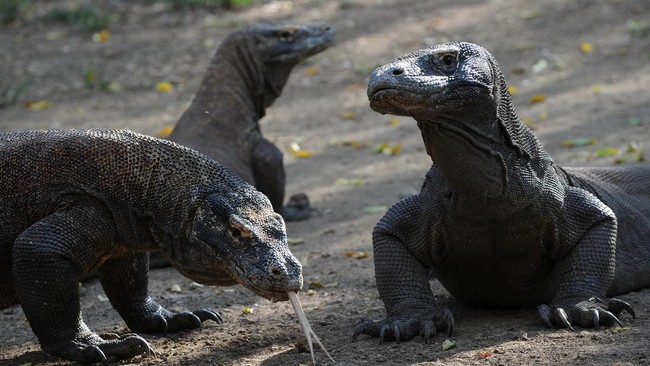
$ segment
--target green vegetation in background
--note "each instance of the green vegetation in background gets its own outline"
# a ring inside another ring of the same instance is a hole
[[[0,22],[3,24],[7,24],[12,22],[16,20],[20,17],[22,11],[28,3],[28,0],[0,0]]]
[[[61,8],[57,7],[50,12],[47,17],[50,21],[83,27],[90,31],[96,31],[104,29],[107,27],[111,20],[111,14],[91,4],[79,7],[69,8]]]
[[[23,94],[27,86],[28,82],[27,80],[20,80],[15,83],[6,84],[0,79],[0,109],[8,106],[13,105],[17,102],[19,97]]]
[[[254,0],[164,0],[167,2],[175,9],[201,8],[218,7],[233,7],[246,6],[251,4]]]

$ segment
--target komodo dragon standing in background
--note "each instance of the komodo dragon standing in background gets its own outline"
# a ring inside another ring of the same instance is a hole
[[[419,194],[405,199],[394,205],[377,224],[373,232],[376,284],[387,313],[385,320],[363,322],[356,327],[353,338],[364,333],[385,340],[408,340],[419,334],[427,340],[437,331],[452,331],[454,322],[452,312],[435,302],[428,280],[432,272],[457,300],[479,306],[504,308],[537,307],[543,323],[573,329],[573,325],[598,328],[602,325],[621,324],[617,316],[623,309],[634,315],[630,305],[616,298],[604,298],[650,286],[650,167],[603,168],[563,168],[556,165],[530,130],[520,122],[512,103],[505,80],[493,56],[480,46],[468,43],[449,43],[413,52],[375,70],[370,79],[368,94],[372,109],[381,113],[411,116],[417,121],[428,153],[433,162]]]
[[[334,28],[327,23],[314,23],[299,25],[282,23],[278,24],[260,24],[234,31],[221,43],[208,68],[201,85],[191,104],[179,120],[168,139],[197,150],[213,158],[265,194],[270,200],[276,212],[281,213],[286,220],[298,220],[307,218],[310,213],[308,198],[303,194],[297,194],[291,198],[288,205],[283,209],[285,190],[285,175],[282,152],[272,143],[263,137],[258,122],[265,114],[265,110],[280,96],[294,66],[305,59],[326,49],[332,43]]]
[[[265,196],[213,160],[195,151],[171,142],[124,131],[92,129],[86,130],[31,131],[0,134],[0,309],[20,303],[31,327],[45,352],[71,360],[89,362],[129,358],[152,351],[146,341],[134,333],[103,339],[85,325],[81,317],[77,279],[87,273],[96,270],[107,297],[130,329],[136,332],[165,333],[201,327],[203,321],[210,319],[221,322],[220,314],[206,309],[191,312],[171,313],[148,296],[148,250],[160,250],[182,274],[199,283],[210,285],[242,285],[259,295],[273,301],[288,300],[287,291],[299,291],[302,286],[302,267],[288,250],[284,222]]]

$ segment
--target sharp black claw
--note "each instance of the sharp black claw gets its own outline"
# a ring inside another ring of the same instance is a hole
[[[219,324],[223,324],[223,319],[219,313],[211,310],[209,309],[202,309],[194,311],[193,310],[193,314],[199,317],[200,321],[203,322],[207,320],[212,320]]]
[[[366,328],[371,324],[374,322],[370,320],[363,320],[358,324],[356,325],[352,336],[352,342],[356,342],[357,339],[360,334],[364,334],[366,332]]]
[[[91,354],[92,354],[92,360],[95,362],[103,362],[107,361],[107,358],[103,351],[97,346],[96,345],[92,345],[92,346],[87,347],[85,351]]]
[[[380,341],[380,345],[384,345],[383,344],[385,338],[386,330],[388,329],[388,325],[383,325],[380,331],[379,339]]]
[[[589,311],[592,313],[592,317],[595,330],[599,330],[600,328],[600,316],[598,310],[594,309],[593,309]]]
[[[422,323],[420,333],[424,339],[424,343],[428,343],[431,338],[435,328],[435,325],[433,321],[427,320]]]
[[[547,325],[548,328],[552,328],[553,326],[550,319],[551,314],[551,310],[550,309],[547,305],[543,304],[538,307],[538,313],[543,322]]]
[[[602,314],[603,318],[607,319],[609,322],[618,324],[621,327],[623,327],[623,325],[621,321],[612,313],[609,311],[603,311]]]
[[[400,341],[400,328],[398,324],[394,324],[393,327],[393,335],[396,342],[397,343],[401,342]]]
[[[455,324],[453,314],[450,309],[446,309],[444,312],[444,316],[445,322],[447,326],[447,333],[450,338],[452,334]]]
[[[622,300],[615,298],[613,298],[609,300],[607,307],[609,311],[618,316],[619,315],[621,311],[625,310],[626,311],[634,317],[632,318],[636,318],[636,315],[634,310],[630,304]]]
[[[564,326],[572,331],[574,331],[574,329],[571,324],[568,318],[567,314],[564,309],[560,308],[559,308],[555,310],[555,315],[560,321]]]
[[[155,322],[159,324],[159,326],[158,331],[159,331],[165,335],[165,336],[168,335],[169,330],[169,326],[167,321],[164,316],[160,315],[161,314],[158,314],[154,315]]]

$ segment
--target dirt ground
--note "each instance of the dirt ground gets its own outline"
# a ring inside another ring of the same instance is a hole
[[[514,98],[520,116],[530,123],[555,160],[562,165],[611,165],[619,158],[633,165],[639,150],[650,151],[650,2],[643,0],[578,0],[574,1],[476,0],[329,0],[264,1],[238,10],[172,10],[164,2],[108,0],[94,2],[114,14],[106,42],[93,42],[93,33],[75,26],[42,21],[54,6],[80,4],[79,0],[50,0],[27,9],[23,20],[0,27],[0,91],[27,82],[16,103],[0,108],[0,131],[53,128],[92,127],[126,128],[156,136],[177,120],[197,89],[206,66],[221,39],[233,28],[255,22],[284,19],[295,21],[325,20],[334,24],[338,32],[335,45],[296,68],[283,93],[262,121],[263,132],[284,151],[289,193],[307,192],[317,212],[311,220],[287,224],[288,235],[299,243],[290,247],[304,266],[305,289],[300,296],[312,326],[339,365],[520,365],[524,364],[633,365],[650,363],[650,289],[620,296],[635,307],[638,318],[622,315],[624,328],[557,330],[544,328],[534,309],[496,311],[469,307],[452,301],[456,318],[455,349],[442,351],[443,334],[427,345],[419,338],[409,342],[380,344],[377,339],[362,336],[355,344],[350,342],[353,327],[363,316],[379,320],[385,314],[375,286],[370,232],[387,207],[418,190],[430,163],[413,120],[380,115],[369,109],[365,90],[371,69],[405,53],[448,40],[464,40],[482,44],[496,56],[510,84],[518,88]],[[198,287],[172,269],[152,271],[150,283],[151,294],[170,310],[217,308],[227,321],[222,326],[207,321],[202,330],[164,336],[144,335],[156,351],[156,358],[137,358],[121,364],[158,365],[310,365],[310,355],[304,352],[304,338],[288,303],[271,303],[240,287],[226,288]],[[42,352],[19,306],[0,311],[0,365],[69,365]],[[83,315],[89,327],[99,332],[127,332],[123,322],[105,299],[98,281],[90,281],[81,287]],[[374,150],[379,143],[400,144],[400,152],[390,157]],[[302,160],[293,156],[288,147],[294,141],[313,156]],[[622,151],[635,142],[636,152],[619,156],[596,157]],[[169,81],[174,89],[164,94],[156,90],[156,83]],[[431,284],[441,299],[450,297],[436,281]],[[307,293],[307,285],[317,281],[324,286]],[[323,353],[318,352],[317,364],[329,364]],[[543,102],[529,103],[534,96],[546,96]],[[360,251],[358,258],[345,255],[351,251]]]

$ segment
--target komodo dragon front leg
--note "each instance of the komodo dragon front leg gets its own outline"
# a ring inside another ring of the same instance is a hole
[[[558,221],[560,234],[556,239],[558,247],[550,248],[552,258],[556,265],[548,278],[555,290],[550,306],[543,304],[538,307],[540,317],[551,328],[553,324],[574,330],[572,325],[576,324],[585,327],[593,327],[597,329],[602,325],[622,324],[617,316],[624,310],[635,316],[633,308],[625,302],[613,297],[606,303],[602,300],[607,294],[615,275],[616,257],[617,219],[611,209],[593,195],[579,188],[568,187],[564,203],[565,209]]]
[[[275,212],[282,213],[283,207],[282,208],[285,191],[285,174],[283,162],[283,154],[274,144],[262,137],[260,138],[253,147],[253,157],[252,161],[253,165],[254,185],[269,198]]]
[[[373,230],[373,246],[375,262],[375,276],[378,290],[387,312],[386,319],[379,321],[364,321],[356,327],[353,336],[353,342],[361,333],[380,338],[380,342],[394,340],[409,340],[419,334],[427,341],[437,332],[446,330],[450,336],[454,326],[454,320],[451,311],[436,304],[429,282],[429,274],[432,263],[430,254],[425,246],[420,245],[425,237],[434,233],[437,220],[408,220],[412,215],[432,217],[436,212],[422,205],[418,196],[413,196],[401,201],[391,208]],[[433,227],[426,225],[418,225],[425,222],[434,222]]]
[[[78,292],[78,278],[101,263],[97,263],[97,259],[119,248],[119,239],[110,214],[100,203],[89,199],[73,200],[63,204],[61,209],[31,225],[15,241],[13,249],[13,270],[16,292],[26,316],[44,351],[53,355],[80,362],[99,362],[112,359],[125,359],[152,351],[145,339],[135,334],[103,338],[91,331],[82,320]],[[138,302],[136,298],[146,292],[147,264],[146,259],[136,268],[123,267],[128,260],[114,260],[112,264],[101,268],[102,283],[109,298],[131,326],[149,331],[165,332],[166,328],[162,326],[165,319],[175,330],[199,327],[196,321],[187,321],[188,315],[173,315],[147,297]],[[125,313],[126,308],[137,309],[135,313],[127,317]],[[114,281],[121,277],[130,277],[122,278],[121,287]],[[206,318],[200,312],[200,319]]]

